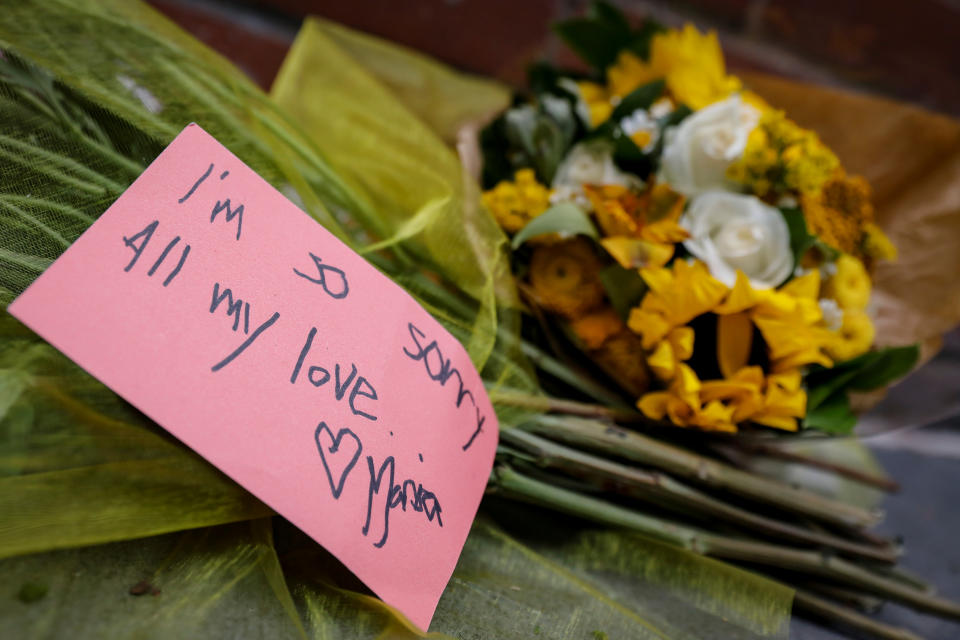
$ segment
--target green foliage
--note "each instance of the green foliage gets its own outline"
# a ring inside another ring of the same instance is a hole
[[[814,409],[809,409],[804,421],[804,428],[814,428],[835,435],[846,435],[851,433],[857,422],[857,417],[851,409],[847,394],[840,390],[818,404]]]
[[[640,29],[632,29],[626,17],[617,8],[606,2],[593,3],[585,17],[572,19],[559,23],[553,27],[563,41],[586,62],[598,71],[603,71],[615,62],[620,52],[624,50],[632,51],[644,59],[648,58],[650,42],[654,35],[663,30],[662,26],[651,20],[646,20]]]
[[[599,275],[609,300],[620,317],[626,321],[632,308],[638,305],[647,291],[647,286],[637,269],[627,269],[615,263],[601,270]]]
[[[554,233],[558,233],[564,236],[583,235],[593,238],[598,238],[598,232],[589,217],[581,208],[570,202],[563,202],[552,207],[533,219],[515,235],[512,241],[512,246],[516,249],[533,237]]]
[[[579,125],[570,100],[555,95],[543,94],[536,105],[524,104],[512,108],[500,116],[480,133],[481,149],[483,157],[483,188],[491,188],[502,180],[510,180],[517,169],[529,167],[534,169],[539,180],[546,184],[550,184],[559,165],[574,141]]]
[[[809,232],[802,210],[798,207],[783,207],[779,209],[783,216],[788,228],[790,237],[790,247],[795,259],[794,264],[798,264],[805,253],[809,249],[816,243],[816,237]]]
[[[666,84],[663,79],[658,79],[646,84],[642,85],[623,97],[619,103],[611,113],[610,120],[614,121],[618,121],[639,109],[647,109],[659,98],[663,95]]]
[[[612,142],[614,162],[623,170],[642,176],[646,176],[656,171],[664,142],[664,132],[668,127],[675,126],[693,112],[684,105],[680,105],[670,113],[657,121],[659,135],[656,145],[647,153],[634,143],[632,139],[624,133],[620,125],[621,120],[638,109],[647,109],[663,92],[664,84],[663,80],[657,80],[637,88],[627,96],[613,112],[608,120],[589,133],[589,138],[602,138]]]
[[[838,364],[832,368],[814,367],[806,377],[807,393],[807,413],[803,426],[837,434],[849,433],[856,424],[856,417],[850,407],[847,391],[868,391],[884,387],[904,376],[915,366],[919,356],[919,348],[915,345],[905,347],[887,348],[869,352],[858,357]]]

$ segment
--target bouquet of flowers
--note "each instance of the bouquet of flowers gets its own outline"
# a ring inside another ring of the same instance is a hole
[[[700,34],[692,25],[668,31],[650,23],[635,32],[610,6],[597,5],[593,17],[560,25],[558,31],[596,70],[587,76],[535,66],[531,80],[532,96],[506,111],[482,132],[484,203],[513,241],[513,266],[525,301],[549,327],[592,361],[649,419],[709,431],[734,432],[747,425],[790,431],[806,428],[849,434],[856,422],[847,393],[885,387],[916,364],[917,348],[872,349],[875,334],[869,311],[872,270],[878,261],[896,259],[896,249],[875,222],[868,181],[846,172],[835,154],[810,130],[803,129],[727,73],[715,34]],[[598,51],[592,33],[610,33]]]

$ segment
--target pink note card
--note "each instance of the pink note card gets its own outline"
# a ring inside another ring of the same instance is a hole
[[[497,420],[480,378],[462,346],[411,297],[280,194],[197,125],[189,125],[114,204],[8,308],[11,313],[89,372],[332,552],[379,596],[426,630],[460,554],[492,468],[498,436]]]

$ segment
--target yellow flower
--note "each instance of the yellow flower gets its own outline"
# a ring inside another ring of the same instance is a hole
[[[598,349],[609,339],[626,328],[620,317],[611,306],[606,306],[576,319],[569,324],[572,331],[588,350]]]
[[[809,193],[816,192],[838,171],[840,164],[833,152],[822,143],[814,132],[802,128],[787,118],[782,111],[767,109],[762,111],[759,123],[750,133],[743,155],[728,168],[726,177],[747,187],[760,198],[771,192],[782,192]]]
[[[897,259],[898,255],[897,249],[884,232],[875,223],[866,223],[863,227],[863,253],[867,256],[874,259],[892,261]]]
[[[599,227],[606,237],[599,241],[612,257],[624,268],[655,267],[663,266],[673,257],[675,244],[688,238],[690,234],[678,223],[683,207],[683,197],[671,191],[668,187],[654,188],[640,196],[622,185],[584,185],[583,189],[591,203],[593,214]]]
[[[493,215],[502,228],[509,233],[514,233],[520,230],[532,219],[545,211],[549,206],[550,189],[537,182],[533,169],[521,169],[516,172],[514,182],[502,181],[492,189],[482,193],[482,203]]]
[[[576,82],[581,98],[587,107],[589,115],[591,127],[596,127],[608,120],[614,108],[610,101],[610,97],[605,87],[596,83],[583,81],[584,82]]]
[[[630,189],[621,185],[594,185],[584,184],[583,188],[592,206],[593,213],[602,232],[607,236],[615,236],[622,235],[633,236],[638,233],[641,223],[637,216],[640,205],[639,197]]]
[[[836,347],[844,335],[849,342],[861,335],[834,334],[824,327],[818,300],[821,286],[818,270],[795,278],[777,290],[752,288],[746,275],[738,271],[735,285],[730,290],[707,274],[703,264],[677,261],[671,269],[641,269],[641,274],[650,289],[639,307],[632,310],[627,326],[641,335],[649,354],[647,362],[656,377],[669,383],[666,390],[647,393],[637,401],[641,412],[654,419],[669,419],[674,425],[735,432],[737,424],[747,421],[784,430],[796,431],[807,409],[800,367],[815,363],[829,367],[834,363],[825,352]],[[694,329],[686,324],[703,313],[717,314],[717,361],[724,379],[701,381],[685,361],[693,356]],[[770,362],[769,376],[758,366],[749,366],[755,327],[762,335]]]
[[[802,207],[809,231],[815,235],[828,245],[844,252],[860,256],[863,249],[864,233],[868,224],[872,223],[874,214],[869,183],[861,176],[848,176],[840,172],[823,184],[821,189],[806,193],[801,196]]]
[[[628,321],[629,328],[641,336],[645,349],[651,349],[658,343],[675,327],[684,325],[694,318],[715,308],[727,294],[727,287],[712,277],[704,264],[700,261],[689,264],[683,260],[676,260],[671,268],[644,268],[639,271],[649,288],[639,307],[632,309]]]
[[[648,390],[650,383],[650,373],[645,364],[643,351],[640,339],[630,331],[625,328],[606,340],[599,349],[590,352],[592,360],[597,364],[621,387],[633,397],[639,397]]]
[[[537,247],[531,258],[529,276],[532,293],[539,305],[568,319],[575,319],[600,306],[604,300],[605,292],[599,274],[602,266],[589,240],[579,237]]]
[[[833,334],[832,339],[827,345],[827,352],[837,361],[845,361],[867,352],[872,345],[875,335],[875,329],[869,317],[864,311],[856,310],[845,310],[843,317],[843,322],[840,330]]]
[[[701,34],[692,24],[686,24],[682,30],[670,30],[653,37],[651,44],[649,64],[629,51],[622,52],[614,65],[607,69],[608,86],[613,95],[624,97],[639,86],[664,77],[669,92],[675,100],[697,110],[726,97],[740,88],[740,82],[735,76],[727,76],[722,52],[715,31]]]
[[[865,309],[869,301],[871,286],[870,278],[863,264],[858,258],[845,254],[839,257],[835,263],[836,273],[824,285],[824,296],[835,299],[841,308],[845,310],[861,310]]]

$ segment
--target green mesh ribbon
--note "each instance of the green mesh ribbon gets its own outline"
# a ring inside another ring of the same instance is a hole
[[[375,598],[318,545],[293,533],[264,506],[6,314],[0,320],[0,568],[7,591],[0,600],[4,631],[13,637],[70,637],[551,638],[785,638],[792,594],[787,588],[738,570],[631,534],[588,529],[545,512],[484,507],[437,612],[432,633],[425,635]],[[493,84],[460,76],[413,53],[319,22],[309,22],[278,82],[275,101],[258,90],[242,73],[145,5],[124,0],[22,0],[0,11],[0,303],[7,304],[39,275],[107,208],[186,124],[195,121],[314,218],[406,288],[465,344],[489,386],[537,393],[536,381],[517,349],[517,314],[503,235],[477,206],[476,189],[447,145],[460,123],[503,106],[507,94]],[[501,423],[509,427],[525,414],[498,406]]]

